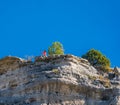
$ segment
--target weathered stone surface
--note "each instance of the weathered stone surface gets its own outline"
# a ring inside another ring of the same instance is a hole
[[[78,57],[71,55],[62,55],[60,56],[56,56],[42,57],[36,57],[35,63],[31,63],[27,64],[26,62],[22,62],[22,66],[16,67],[18,68],[13,71],[14,70],[7,70],[8,68],[12,68],[11,66],[17,65],[15,64],[11,65],[6,69],[6,73],[0,75],[0,105],[120,105],[120,85],[119,81],[106,79],[105,77],[102,77],[94,67],[92,67],[88,61]],[[117,82],[117,84],[113,83]]]

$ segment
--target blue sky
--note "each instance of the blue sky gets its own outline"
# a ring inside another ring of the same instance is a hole
[[[111,61],[112,67],[116,66],[120,66],[120,41],[119,43],[120,37],[120,1],[118,0],[63,0],[0,0],[0,57],[8,55],[23,57],[27,55],[41,55],[42,50],[46,49],[50,46],[53,41],[59,41],[63,44],[66,54],[68,53],[80,56],[85,53],[92,48],[99,50],[107,56]]]

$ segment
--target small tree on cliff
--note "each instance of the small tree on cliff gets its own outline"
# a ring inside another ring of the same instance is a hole
[[[101,67],[105,69],[105,68],[109,68],[110,66],[110,60],[104,55],[99,51],[94,49],[89,50],[86,54],[85,54],[81,57],[84,58],[88,60],[91,64],[92,65],[95,67]]]
[[[53,54],[58,55],[63,55],[64,53],[63,45],[59,42],[53,42],[52,44],[48,49],[48,54],[51,55],[55,55]]]

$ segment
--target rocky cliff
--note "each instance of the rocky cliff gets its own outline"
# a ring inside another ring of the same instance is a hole
[[[120,74],[118,73],[116,78],[114,77],[110,79],[108,74],[102,75],[92,66],[90,64],[87,60],[71,55],[60,55],[60,56],[38,57],[37,56],[34,62],[29,62],[13,57],[7,57],[1,60],[0,61],[0,105],[120,105],[120,80],[119,76]],[[118,72],[119,70],[120,69],[115,70]]]

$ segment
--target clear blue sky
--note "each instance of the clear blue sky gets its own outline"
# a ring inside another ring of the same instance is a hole
[[[46,49],[50,46],[52,42],[56,41],[60,41],[63,45],[66,53],[70,53],[75,55],[80,56],[92,48],[99,50],[107,56],[111,61],[112,67],[116,66],[120,66],[120,0],[0,0],[0,57],[7,56],[5,55],[10,55],[24,57],[27,55],[39,55],[42,50]]]

